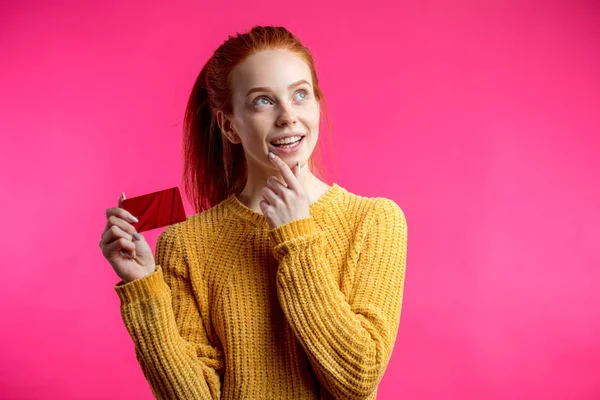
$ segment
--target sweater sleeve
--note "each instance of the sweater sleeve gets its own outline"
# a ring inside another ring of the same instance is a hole
[[[157,239],[155,255],[156,271],[148,276],[126,283],[120,281],[114,287],[120,299],[120,308],[123,321],[135,345],[135,354],[152,392],[157,399],[219,399],[221,392],[221,377],[224,367],[223,353],[210,344],[193,292],[188,270],[174,225],[165,229]]]
[[[403,211],[394,201],[380,197],[373,207],[357,261],[353,269],[354,273],[352,289],[347,299],[341,291],[331,271],[334,266],[329,265],[324,252],[337,250],[324,247],[324,233],[317,226],[312,216],[292,221],[271,230],[270,234],[274,244],[273,252],[279,263],[277,275],[277,291],[280,304],[287,319],[306,352],[317,377],[321,384],[337,398],[352,399],[367,399],[375,392],[388,364],[395,342],[399,326],[403,295],[407,247],[407,225]]]

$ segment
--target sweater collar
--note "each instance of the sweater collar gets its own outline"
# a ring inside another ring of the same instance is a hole
[[[267,221],[263,214],[253,210],[244,205],[239,199],[236,194],[232,194],[225,200],[225,204],[238,216],[256,225],[268,227]],[[317,215],[330,206],[339,196],[344,189],[336,183],[334,182],[328,190],[315,201],[309,205],[310,215],[313,216]]]

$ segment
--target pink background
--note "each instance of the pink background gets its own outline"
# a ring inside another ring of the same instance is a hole
[[[600,399],[600,175],[600,60],[599,55],[600,7],[596,1],[546,2],[366,2],[354,7],[347,2],[191,2],[187,3],[129,2],[3,2],[0,11],[0,92],[2,252],[0,355],[0,397],[6,399],[151,399],[151,392],[135,359],[133,344],[120,318],[118,298],[113,288],[118,279],[98,247],[107,208],[115,206],[122,190],[130,197],[180,184],[181,119],[192,82],[214,49],[230,35],[258,24],[285,25],[312,49],[329,105],[335,154],[329,155],[335,181],[358,195],[390,197],[404,209],[409,227],[409,246],[403,315],[393,356],[379,389],[380,399]],[[161,229],[145,233],[153,247]]]

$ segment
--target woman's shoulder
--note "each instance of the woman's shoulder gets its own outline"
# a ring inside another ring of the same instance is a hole
[[[167,226],[159,236],[159,238],[163,237],[168,238],[176,238],[176,241],[182,246],[197,245],[205,242],[207,238],[213,237],[215,232],[219,229],[219,220],[222,213],[219,209],[221,205],[217,205],[203,211],[192,215],[187,216],[185,220],[181,222]]]
[[[357,194],[346,190],[341,199],[342,208],[346,214],[343,218],[335,218],[334,220],[346,222],[331,223],[347,226],[344,232],[345,237],[352,238],[352,242],[357,246],[361,246],[365,239],[370,235],[377,234],[377,232],[407,232],[407,225],[405,215],[403,210],[395,199],[382,196],[369,196]]]
[[[355,193],[345,188],[342,188],[342,196],[340,196],[340,205],[345,211],[349,213],[349,217],[353,217],[354,219],[365,220],[383,215],[385,216],[394,215],[404,218],[404,212],[400,205],[395,200],[391,198],[380,196],[368,196]]]

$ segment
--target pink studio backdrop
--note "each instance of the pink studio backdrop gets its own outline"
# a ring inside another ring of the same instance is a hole
[[[600,399],[600,193],[599,4],[590,0],[555,2],[370,2],[353,7],[347,2],[188,2],[4,2],[0,8],[0,113],[3,223],[0,292],[3,322],[0,331],[0,399],[152,399],[152,394],[135,359],[133,344],[122,322],[114,286],[118,279],[98,248],[107,208],[115,206],[122,190],[130,197],[180,184],[181,119],[191,86],[212,51],[230,35],[258,24],[285,25],[313,50],[329,106],[334,151],[328,158],[334,181],[358,194],[392,198],[404,209],[410,229],[403,315],[393,356],[379,389],[380,399]],[[145,233],[153,246],[161,229]]]

